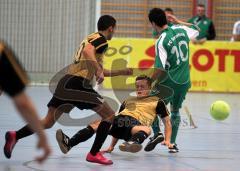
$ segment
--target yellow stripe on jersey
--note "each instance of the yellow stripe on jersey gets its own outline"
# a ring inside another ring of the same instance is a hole
[[[21,80],[23,84],[27,85],[29,81],[26,73],[23,69],[21,65],[15,60],[17,60],[14,55],[12,51],[7,47],[6,47],[4,43],[0,42],[0,53],[5,53],[7,58],[8,58],[8,60],[11,64],[11,65],[14,69],[20,79]]]
[[[93,38],[91,39],[90,37],[89,43],[90,43],[96,40],[100,37],[100,36],[100,35]],[[95,34],[93,35],[95,36]]]
[[[96,51],[97,50],[101,47],[108,44],[107,42],[105,43],[104,43],[96,47]]]

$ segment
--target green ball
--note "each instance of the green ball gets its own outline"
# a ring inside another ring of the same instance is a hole
[[[230,106],[224,101],[218,100],[220,101],[216,101],[211,105],[210,112],[211,116],[215,119],[220,121],[224,120],[229,116],[230,110]]]

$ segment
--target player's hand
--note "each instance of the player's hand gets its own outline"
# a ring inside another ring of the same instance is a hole
[[[101,151],[101,152],[106,153],[111,153],[114,149],[114,147],[110,146],[106,149]]]
[[[193,39],[191,40],[193,44],[197,45],[195,44],[201,45],[205,43],[206,39],[202,38],[204,39],[196,40],[198,39]]]
[[[198,44],[198,40],[194,39],[191,39],[191,41],[194,45]]]
[[[129,68],[125,69],[122,71],[122,75],[133,75],[133,68]]]
[[[39,156],[36,157],[36,160],[40,163],[41,163],[45,160],[47,159],[51,152],[50,148],[45,138],[40,138],[38,142],[37,148],[40,149],[44,150],[43,151],[43,155]]]
[[[169,142],[171,141],[167,141],[165,140],[160,144],[167,146],[168,148],[172,148],[173,146],[174,145]]]
[[[202,38],[204,39],[201,39],[197,42],[202,45],[203,44],[206,42],[206,38]]]
[[[102,69],[98,69],[96,73],[96,80],[98,84],[101,84],[104,80],[104,74]]]
[[[175,16],[171,14],[167,14],[166,16],[167,20],[171,22],[172,23],[178,24],[179,22],[178,18]]]

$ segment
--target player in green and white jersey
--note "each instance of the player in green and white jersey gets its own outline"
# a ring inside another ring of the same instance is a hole
[[[151,78],[156,82],[155,86],[155,90],[162,91],[159,87],[163,85],[167,86],[173,90],[173,95],[165,100],[166,104],[170,102],[171,110],[172,134],[171,139],[171,143],[175,144],[170,150],[169,152],[178,152],[178,149],[176,145],[176,140],[178,130],[180,122],[180,117],[179,110],[185,98],[186,94],[188,90],[191,86],[190,78],[189,57],[189,43],[190,39],[197,37],[199,33],[199,31],[197,27],[189,23],[186,23],[179,20],[174,16],[171,16],[176,24],[170,27],[167,24],[167,20],[164,11],[158,8],[155,8],[150,11],[149,16],[149,21],[151,22],[153,29],[160,33],[160,36],[157,40],[155,44],[156,57],[155,58],[155,70]],[[161,138],[162,135],[157,132],[161,132],[160,131],[158,118],[156,117],[155,123],[153,125],[154,137],[150,141],[145,148],[145,151],[149,151],[153,150]],[[167,77],[160,79],[164,72],[167,72]]]

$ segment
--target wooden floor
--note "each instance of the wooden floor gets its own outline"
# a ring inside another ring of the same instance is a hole
[[[34,157],[40,152],[36,150],[36,136],[31,136],[21,140],[17,143],[10,160],[5,158],[2,152],[0,154],[0,171],[28,171],[32,170],[39,171],[83,171],[87,170],[94,171],[138,170],[151,171],[149,170],[174,171],[239,171],[240,153],[239,147],[240,137],[240,94],[226,94],[194,93],[189,93],[184,105],[188,107],[198,128],[194,129],[190,126],[188,118],[184,110],[181,111],[182,119],[179,135],[177,141],[180,152],[176,154],[169,154],[165,146],[158,145],[154,151],[150,152],[146,152],[142,151],[136,154],[125,153],[118,150],[118,144],[112,154],[106,155],[113,160],[114,164],[110,166],[103,166],[98,164],[86,163],[85,158],[92,144],[94,136],[88,141],[78,145],[74,148],[66,155],[62,154],[59,149],[55,139],[55,133],[57,129],[62,128],[68,135],[72,135],[83,127],[71,126],[63,126],[64,122],[59,122],[52,128],[46,131],[53,151],[52,155],[49,158],[44,164],[40,165],[34,161]],[[0,146],[2,149],[5,141],[4,136],[7,130],[16,130],[22,127],[24,123],[13,107],[10,100],[3,94],[0,98]],[[39,113],[43,117],[47,111],[46,105],[50,99],[51,95],[47,87],[30,87],[27,91],[35,103]],[[224,100],[230,104],[231,108],[231,114],[225,121],[219,122],[212,119],[209,114],[210,103],[220,99]],[[74,109],[71,114],[72,119],[83,118],[87,116],[91,116],[94,112],[86,111],[81,111]],[[103,91],[104,95],[109,97],[113,97],[112,92],[108,91]],[[104,149],[109,145],[111,138],[109,136],[104,145]],[[147,144],[146,140],[143,145]]]

